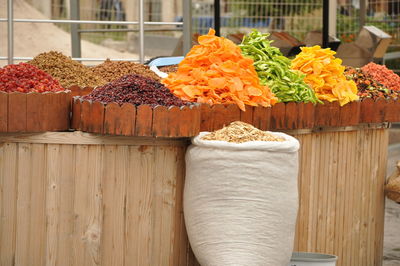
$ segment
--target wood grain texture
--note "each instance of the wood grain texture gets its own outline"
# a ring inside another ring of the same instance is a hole
[[[80,99],[79,98],[75,98],[73,99],[72,108],[72,113],[71,128],[77,130],[81,130],[81,117],[82,103]]]
[[[47,138],[45,134],[33,134],[20,140],[0,135],[0,185],[2,189],[0,207],[0,261],[3,266],[20,265],[94,265],[193,266],[198,264],[189,246],[183,220],[182,201],[185,168],[184,159],[187,140],[176,141],[140,138],[110,137],[87,134],[65,133],[54,133]],[[296,233],[296,249],[300,251],[319,252],[339,255],[338,266],[373,266],[381,264],[383,247],[384,189],[388,136],[388,129],[363,129],[344,132],[323,132],[298,135],[301,144],[299,186],[300,205]],[[59,140],[69,140],[62,144]]]
[[[187,140],[168,142],[155,140],[151,145],[139,145],[135,142],[110,145],[93,145],[30,143],[4,143],[0,136],[0,174],[1,196],[0,209],[0,257],[1,265],[69,265],[73,266],[90,265],[140,265],[147,266],[160,265],[181,266],[188,265],[189,246],[184,227],[182,211],[182,198],[184,175],[184,157]]]
[[[387,155],[387,129],[368,129],[364,130],[345,132],[333,132],[310,134],[299,136],[302,147],[301,155],[300,192],[300,206],[296,234],[297,250],[308,252],[318,252],[339,255],[337,266],[368,266],[381,265],[383,248],[384,200],[383,188],[384,186]]]
[[[285,127],[285,104],[283,103],[276,103],[275,105],[271,107],[271,116],[270,129],[275,130],[284,129]]]
[[[27,106],[26,102],[27,98],[25,93],[10,93],[8,96],[8,132],[26,132],[27,120]]]
[[[8,110],[8,94],[4,92],[0,92],[0,132],[7,132]]]
[[[151,106],[147,105],[142,105],[137,107],[136,115],[135,134],[137,136],[152,136],[152,132],[153,114],[153,110]]]

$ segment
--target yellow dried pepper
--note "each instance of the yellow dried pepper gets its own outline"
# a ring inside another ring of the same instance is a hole
[[[302,47],[301,51],[291,63],[291,67],[293,70],[297,70],[305,74],[306,76],[304,80],[315,92],[316,96],[321,100],[326,100],[330,102],[335,101],[339,101],[340,105],[342,106],[349,102],[358,100],[356,84],[351,80],[347,80],[344,74],[345,67],[342,64],[342,60],[333,56],[337,53],[328,48],[323,50],[319,45],[311,47]]]

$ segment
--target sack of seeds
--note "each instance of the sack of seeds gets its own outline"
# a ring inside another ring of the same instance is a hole
[[[397,163],[397,167],[394,173],[388,178],[387,183],[385,188],[386,194],[387,197],[392,200],[398,203],[400,203],[400,161],[398,162]]]
[[[288,265],[293,251],[295,228],[298,206],[298,186],[297,188],[299,142],[294,138],[286,134],[261,131],[248,124],[241,122],[234,122],[222,129],[211,133],[203,132],[193,139],[192,144],[188,149],[186,155],[186,174],[184,194],[184,216],[190,243],[194,253],[202,266],[236,265],[241,266],[271,266]]]

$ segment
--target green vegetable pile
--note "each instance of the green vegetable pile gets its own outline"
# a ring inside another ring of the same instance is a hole
[[[256,30],[254,30],[246,36],[245,36],[241,44],[239,45],[244,55],[250,57],[254,60],[254,65],[260,79],[261,85],[267,85],[281,102],[310,102],[315,103],[319,102],[314,92],[304,81],[304,75],[294,70],[290,70],[291,60],[282,55],[282,54],[278,48],[271,46],[272,41],[267,39],[269,35],[268,33],[264,34]]]

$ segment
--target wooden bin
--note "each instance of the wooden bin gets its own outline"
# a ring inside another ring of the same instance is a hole
[[[165,139],[125,137],[107,137],[78,132],[50,133],[28,135],[0,135],[0,200],[0,266],[22,265],[39,266],[45,265],[88,266],[92,265],[117,266],[152,266],[159,265],[165,266],[192,265],[193,257],[188,251],[189,247],[183,221],[182,204],[182,196],[184,177],[184,154],[188,143],[188,139]]]
[[[69,129],[70,123],[71,96],[70,91],[60,91],[62,92],[26,93],[14,92],[10,93],[0,92],[0,132],[34,132],[57,131],[64,131]]]
[[[182,214],[182,199],[184,176],[184,154],[189,139],[172,139],[133,137],[103,136],[77,132],[61,133],[0,135],[0,182],[1,186],[0,221],[0,262],[1,266],[24,265],[38,266],[45,265],[75,265],[192,266],[198,265],[189,249]],[[388,131],[384,125],[331,128],[325,131],[299,130],[287,132],[298,138],[301,143],[299,187],[300,193],[300,209],[297,224],[295,250],[335,254],[339,256],[338,266],[380,266],[382,261],[384,214],[384,188],[388,139]]]

